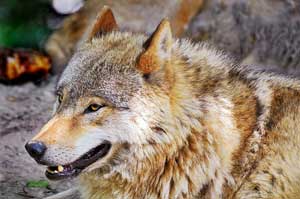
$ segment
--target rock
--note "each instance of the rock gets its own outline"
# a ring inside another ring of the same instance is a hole
[[[0,182],[4,182],[5,181],[5,177],[1,172],[0,174]]]
[[[286,74],[300,77],[300,42],[300,11],[300,2],[295,0],[266,0],[262,1],[248,0],[228,0],[224,1],[216,0],[209,0],[205,5],[201,12],[195,17],[189,25],[186,37],[189,37],[198,42],[205,41],[213,45],[213,47],[224,51],[238,61],[255,68],[282,74]]]

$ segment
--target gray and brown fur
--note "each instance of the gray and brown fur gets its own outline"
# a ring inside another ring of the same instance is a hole
[[[116,31],[106,32],[103,26],[99,35],[81,46],[74,55],[59,81],[57,89],[65,96],[61,103],[56,105],[53,118],[34,139],[45,142],[50,152],[43,158],[53,164],[65,164],[74,160],[105,138],[113,143],[113,149],[105,158],[100,160],[80,175],[80,186],[84,198],[94,199],[105,198],[191,198],[238,198],[242,199],[253,198],[298,198],[300,191],[299,183],[300,179],[300,82],[297,80],[240,66],[225,55],[204,44],[196,44],[184,39],[172,38],[170,24],[164,19],[150,38],[142,34]],[[92,115],[86,115],[82,113],[91,100],[104,102],[108,107]]]

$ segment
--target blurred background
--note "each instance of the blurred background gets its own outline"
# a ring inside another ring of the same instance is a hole
[[[59,24],[63,18],[67,15],[79,10],[83,4],[83,1],[69,1],[33,0],[29,1],[11,0],[1,0],[0,5],[0,47],[15,47],[32,48],[42,50],[45,43],[49,35],[53,30],[58,28]]]
[[[41,48],[48,35],[50,34],[49,20],[51,14],[53,17],[53,11],[50,7],[48,1],[37,0],[31,1],[4,0],[0,2],[0,45],[3,47],[20,47]]]
[[[296,0],[145,0],[32,0],[28,1],[20,0],[0,0],[0,7],[0,169],[0,198],[42,198],[53,195],[76,185],[72,180],[60,182],[49,182],[44,175],[44,168],[40,167],[28,156],[23,147],[26,141],[32,137],[50,117],[53,103],[55,99],[54,92],[57,78],[78,46],[85,41],[86,32],[103,6],[107,5],[111,7],[121,30],[151,34],[162,18],[168,18],[171,24],[174,37],[179,38],[185,37],[196,42],[205,42],[226,53],[238,64],[247,65],[255,70],[261,70],[299,78],[300,74],[300,1]],[[75,191],[62,198],[77,198],[79,194]]]

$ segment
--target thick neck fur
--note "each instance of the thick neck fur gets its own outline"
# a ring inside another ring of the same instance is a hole
[[[224,191],[224,186],[233,187],[241,179],[240,174],[245,163],[239,157],[243,155],[240,151],[247,145],[247,140],[257,127],[257,113],[258,101],[255,94],[256,90],[246,81],[240,78],[230,69],[234,68],[225,57],[212,50],[208,50],[204,47],[191,47],[183,42],[174,44],[174,60],[172,64],[174,76],[174,83],[170,91],[170,101],[173,117],[173,133],[178,135],[178,140],[174,139],[174,143],[162,145],[136,146],[136,154],[130,154],[136,156],[143,151],[148,151],[147,146],[160,154],[150,156],[142,161],[137,157],[130,157],[127,168],[134,164],[134,171],[123,168],[116,168],[112,175],[100,177],[95,170],[89,174],[83,174],[81,180],[84,186],[83,195],[90,199],[106,198],[221,198]]]

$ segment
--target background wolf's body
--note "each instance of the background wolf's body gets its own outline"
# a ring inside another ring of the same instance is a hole
[[[249,0],[212,0],[206,1],[202,0],[180,1],[150,1],[146,0],[142,1],[105,1],[89,0],[84,8],[78,13],[67,18],[64,22],[62,27],[51,36],[46,47],[47,51],[53,59],[55,72],[60,72],[73,53],[77,43],[81,39],[86,28],[101,7],[106,4],[112,7],[120,23],[120,28],[124,30],[128,30],[132,32],[143,32],[150,33],[154,28],[156,23],[163,17],[170,17],[173,30],[174,36],[184,36],[192,38],[196,41],[208,41],[220,49],[232,54],[236,58],[244,64],[254,65],[253,67],[288,75],[299,76],[300,74],[299,65],[300,49],[299,38],[300,33],[299,22],[299,11],[300,5],[298,1],[292,0],[267,0],[263,1]],[[197,17],[192,17],[198,12]],[[143,8],[143,12],[139,11]],[[193,19],[190,24],[190,19]]]
[[[110,6],[114,11],[117,19],[120,23],[120,28],[123,30],[129,30],[132,32],[141,32],[150,34],[163,17],[169,17],[176,36],[178,36],[182,34],[186,28],[190,20],[203,5],[204,0],[163,0],[165,1],[157,0],[113,0],[115,1],[107,0],[88,0],[83,8],[77,13],[66,18],[62,25],[63,26],[49,38],[46,45],[46,51],[51,56],[55,66],[54,69],[56,73],[61,72],[71,57],[84,36],[88,32],[87,30],[103,6],[106,5]]]
[[[41,161],[54,165],[69,164],[104,140],[112,142],[112,149],[110,153],[87,168],[80,176],[81,188],[83,196],[90,199],[107,198],[290,198],[296,198],[300,190],[298,185],[300,177],[299,135],[300,115],[300,81],[236,65],[232,60],[207,45],[193,44],[186,40],[172,40],[170,24],[163,20],[151,37],[147,39],[144,35],[111,31],[116,25],[112,15],[106,8],[92,29],[98,28],[100,32],[91,32],[95,35],[77,51],[59,80],[58,89],[62,96],[61,102],[56,104],[55,115],[34,139],[47,144],[47,150]],[[90,102],[96,103],[99,98],[107,104],[103,109],[90,115],[83,112]]]

